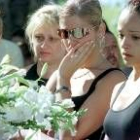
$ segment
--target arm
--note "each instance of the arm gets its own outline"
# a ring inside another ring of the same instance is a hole
[[[63,59],[60,64],[58,70],[57,70],[53,73],[49,79],[49,80],[46,85],[46,88],[53,93],[56,91],[54,90],[61,88],[61,86],[65,86],[66,84],[66,86],[70,87],[70,79],[74,72],[82,65],[94,48],[93,41],[86,43],[82,46],[80,48],[80,45],[75,46],[75,47],[70,49],[70,50]],[[68,80],[65,80],[66,83],[64,84],[64,82],[61,81],[61,82],[59,80],[61,79],[62,81],[62,77],[63,77]],[[64,85],[61,85],[61,83],[62,82]]]
[[[91,95],[84,103],[81,108],[87,108],[88,110],[85,115],[80,118],[77,127],[77,134],[75,138],[75,140],[83,139],[89,135],[94,132],[103,125],[103,122],[106,114],[108,110],[110,105],[110,101],[113,89],[116,84],[124,80],[125,80],[125,76],[119,71],[113,71],[107,75],[101,80],[97,83],[96,90]]]
[[[57,69],[51,76],[48,81],[46,85],[47,90],[52,92],[53,94],[55,92],[56,88],[57,74]]]
[[[77,133],[74,139],[74,140],[78,140],[83,139],[95,131],[101,126],[102,126],[104,118],[109,108],[110,100],[113,89],[116,84],[124,80],[125,80],[125,76],[119,71],[113,71],[105,77],[100,81],[98,83],[94,92],[84,103],[81,108],[83,108],[88,109],[88,110],[85,115],[80,118],[76,127],[77,127]],[[67,133],[65,133],[62,139],[66,140],[70,140],[73,138]],[[66,82],[62,78],[60,83],[63,84]],[[59,93],[65,95],[71,93]]]

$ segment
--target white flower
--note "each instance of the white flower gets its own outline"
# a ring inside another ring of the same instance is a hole
[[[32,109],[30,109],[27,105],[23,104],[18,104],[14,107],[6,107],[5,110],[5,115],[4,116],[5,120],[9,121],[7,122],[19,123],[24,122],[28,120],[32,119]]]
[[[82,113],[82,111],[77,113],[76,111],[69,112],[67,109],[72,108],[75,106],[72,100],[70,99],[66,99],[61,102],[55,102],[55,95],[47,91],[46,87],[44,86],[39,87],[38,82],[41,78],[41,77],[35,81],[32,81],[24,79],[25,70],[20,70],[17,68],[11,65],[7,65],[7,59],[0,64],[0,138],[4,139],[8,139],[8,137],[20,128],[24,129],[25,128],[37,130],[37,131],[41,129],[59,131],[57,130],[63,129],[70,130],[73,136],[76,132],[75,127],[74,127],[78,120],[78,118]],[[47,65],[45,65],[41,73],[41,75],[43,75],[47,69]],[[37,140],[38,140],[39,137],[37,136]],[[14,73],[10,72],[14,71]],[[31,131],[34,132],[36,131]]]
[[[0,118],[0,140],[4,140],[8,139],[8,137],[12,134],[14,134],[17,130],[15,127],[10,125],[11,124],[6,123],[4,119],[2,118]]]
[[[75,125],[76,125],[78,121],[78,117],[76,116],[74,116],[72,120],[72,124]]]
[[[37,103],[38,99],[38,94],[33,88],[29,88],[25,93],[23,97],[27,102],[32,103]]]
[[[46,117],[42,114],[38,114],[35,118],[36,118],[37,124],[45,127],[45,130],[50,130],[52,127],[51,122],[48,118],[44,118]]]
[[[70,99],[64,99],[61,103],[61,105],[67,108],[71,108],[75,107],[75,106],[74,102]]]

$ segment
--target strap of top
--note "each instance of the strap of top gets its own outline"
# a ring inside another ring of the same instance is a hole
[[[90,96],[94,90],[96,86],[96,85],[100,79],[101,79],[106,76],[106,75],[112,71],[117,70],[122,71],[120,72],[124,73],[121,69],[117,68],[112,68],[105,70],[105,71],[95,78],[95,79],[92,83],[89,89],[88,94],[89,92],[88,96]]]

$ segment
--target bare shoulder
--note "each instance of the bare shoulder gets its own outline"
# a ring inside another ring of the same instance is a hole
[[[110,72],[101,79],[103,80],[100,80],[99,85],[102,86],[108,86],[108,87],[112,85],[113,86],[121,82],[126,80],[127,79],[125,74],[121,71],[117,70],[115,70]]]
[[[117,84],[122,82],[126,80],[126,77],[124,73],[118,70],[115,70],[110,72],[105,76],[97,83],[96,90],[98,93],[98,95],[101,94],[101,96],[111,96],[114,88]],[[103,93],[105,94],[102,94]]]
[[[113,90],[113,92],[111,98],[110,106],[112,106],[112,104],[114,101],[117,95],[120,88],[124,88],[123,87],[122,85],[126,82],[124,81],[121,82],[117,84],[116,85]]]
[[[115,81],[113,80],[118,80],[123,81],[127,79],[126,75],[121,71],[119,70],[114,70],[110,72],[102,79],[105,80],[103,79],[108,79],[109,81],[111,80]]]

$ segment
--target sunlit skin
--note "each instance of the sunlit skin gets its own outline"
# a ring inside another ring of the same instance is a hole
[[[61,42],[60,38],[57,34],[57,32],[58,26],[48,27],[50,26],[41,25],[43,26],[38,27],[35,31],[32,38],[33,42],[33,46],[35,54],[36,56],[37,54],[38,61],[45,62],[47,62],[49,64],[59,64],[60,60],[62,59],[64,55],[65,49],[61,47]]]
[[[118,24],[119,40],[121,52],[124,62],[126,65],[134,67],[133,68],[133,70],[130,75],[124,87],[114,104],[113,107],[114,110],[121,110],[127,107],[139,96],[139,92],[137,87],[140,83],[140,42],[140,16],[135,12],[129,11],[131,10],[127,8],[121,13]],[[112,98],[112,102],[113,101],[115,96],[119,89],[121,84],[115,87]]]
[[[113,106],[113,109],[116,110],[121,110],[127,107],[139,96],[139,92],[137,87],[140,83],[140,42],[140,16],[135,12],[130,11],[128,8],[124,10],[123,11],[120,16],[118,24],[119,40],[121,52],[124,62],[126,65],[134,67],[133,68],[133,70],[130,75],[121,93],[118,97]],[[114,90],[112,100],[113,101],[119,88],[121,84],[117,86],[116,87]]]
[[[45,26],[45,23],[43,24],[40,23],[34,30],[31,37],[32,45],[31,47],[35,57],[37,64],[37,71],[38,75],[40,75],[42,68],[45,62],[46,63],[48,64],[48,69],[46,73],[43,77],[43,78],[48,79],[53,72],[58,68],[59,64],[66,53],[66,49],[61,45],[61,40],[57,33],[57,29],[59,28],[58,24],[47,25],[47,23]],[[28,70],[28,67],[27,68]]]
[[[135,12],[132,13],[127,9],[121,14],[118,25],[119,39],[120,47],[122,56],[126,65],[135,67],[139,69],[140,69],[140,15],[139,15]]]
[[[57,82],[57,86],[58,90],[62,85],[64,85],[70,88],[70,92],[65,91],[65,94],[58,93],[57,96],[59,101],[66,98],[70,98],[76,96],[81,96],[87,93],[94,79],[104,71],[113,67],[104,57],[101,52],[103,46],[100,46],[100,39],[104,36],[105,32],[105,26],[101,23],[96,29],[92,29],[93,27],[88,21],[81,18],[77,16],[70,16],[64,18],[63,22],[60,22],[60,29],[65,29],[70,30],[76,28],[86,28],[91,29],[87,35],[80,39],[76,39],[71,34],[68,39],[63,39],[63,42],[68,52],[67,54],[61,62],[58,69],[58,73],[56,74]],[[102,124],[103,120],[108,109],[112,91],[115,85],[119,82],[125,79],[125,76],[119,71],[112,71],[109,75],[105,77],[97,84],[96,88],[87,100],[82,104],[81,108],[89,109],[88,110],[85,115],[80,118],[77,125],[77,131],[76,135],[73,139],[70,134],[66,133],[62,136],[64,140],[79,140],[83,139],[88,136],[92,133],[99,129]],[[49,88],[48,83],[47,84],[47,88]]]
[[[63,40],[64,44],[66,44],[65,46],[68,52],[71,48],[73,48],[77,47],[78,48],[84,44],[85,44],[92,41],[96,43],[93,44],[97,43],[98,40],[97,39],[99,35],[99,29],[98,31],[94,30],[90,30],[89,33],[89,34],[84,37],[80,39],[77,39],[72,36],[69,36],[71,37],[67,40]],[[60,29],[66,29],[70,30],[74,28],[86,28],[90,29],[95,28],[95,27],[91,25],[86,22],[85,22],[78,17],[76,16],[71,16],[73,17],[69,17],[65,19],[66,20],[62,22],[64,23],[60,23]],[[88,63],[86,61],[85,64],[86,62],[86,67],[91,67],[89,66],[94,65],[95,62],[92,60],[92,56],[95,60],[96,59],[96,55],[93,55],[97,53],[97,49],[99,51],[97,47],[96,48],[95,46],[94,51],[91,52],[91,57],[87,57],[91,59],[87,59]]]
[[[111,107],[111,111],[108,112],[105,122],[107,125],[104,126],[106,135],[104,139],[105,140],[117,139],[116,134],[118,135],[118,138],[125,140],[130,138],[131,139],[140,139],[139,136],[139,122],[137,119],[139,116],[139,106],[137,107],[132,105],[136,105],[140,95],[139,89],[140,83],[140,17],[139,13],[136,12],[135,5],[132,4],[134,3],[130,3],[121,13],[118,23],[118,35],[119,39],[118,39],[120,46],[121,54],[125,64],[129,66],[133,67],[133,69],[129,76],[127,80],[116,85],[113,91],[110,107]],[[120,121],[119,119],[115,120],[117,116],[120,116]],[[115,123],[112,126],[111,127],[110,123],[113,122]],[[107,131],[107,126],[109,126],[110,124],[110,127]],[[139,8],[140,8],[138,4],[137,10]],[[116,129],[121,128],[120,131]],[[115,113],[113,112],[112,114],[112,110],[116,112]],[[131,113],[134,111],[136,113]],[[137,11],[140,12],[140,10]],[[111,122],[110,120],[111,117]],[[106,120],[108,119],[109,121]],[[132,128],[135,127],[134,129]],[[133,131],[134,133],[131,132]]]

